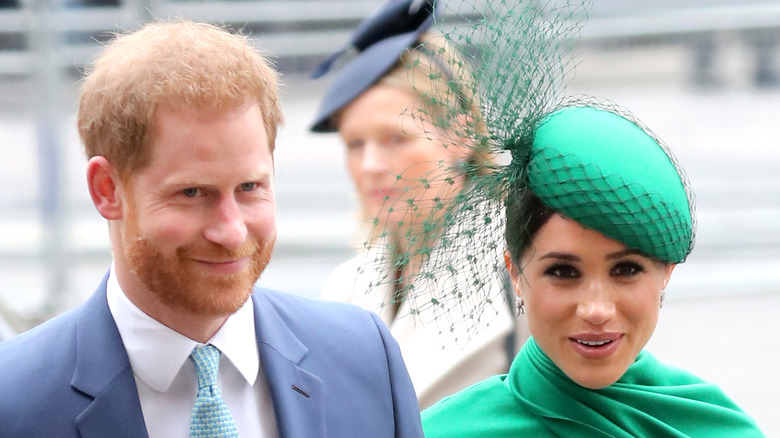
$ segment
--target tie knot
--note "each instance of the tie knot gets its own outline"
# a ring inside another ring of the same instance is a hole
[[[190,356],[193,360],[198,378],[199,388],[202,388],[210,386],[216,386],[217,374],[219,365],[220,351],[212,345],[207,345],[203,347],[194,349]]]

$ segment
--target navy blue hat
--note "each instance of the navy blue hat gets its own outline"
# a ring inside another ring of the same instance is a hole
[[[310,131],[315,132],[333,132],[337,129],[331,122],[332,116],[373,85],[392,68],[406,49],[413,46],[422,34],[433,25],[436,7],[433,0],[391,0],[374,15],[361,22],[345,48],[332,55],[323,62],[313,74],[311,78],[317,78],[327,73],[336,59],[349,50],[357,51],[358,55],[344,66],[338,73],[322,101]]]

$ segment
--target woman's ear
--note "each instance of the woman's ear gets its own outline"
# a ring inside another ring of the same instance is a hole
[[[123,189],[116,170],[106,158],[101,156],[95,156],[88,161],[87,168],[87,182],[90,195],[95,206],[99,213],[105,218],[109,220],[122,219],[122,197],[120,193]]]
[[[665,290],[667,286],[673,271],[676,266],[676,264],[670,264],[665,267],[664,274],[663,285],[663,289]]]
[[[470,154],[473,153],[476,142],[474,135],[474,118],[467,114],[457,114],[457,127],[458,137],[456,146],[463,156],[461,158],[465,160],[468,159]]]

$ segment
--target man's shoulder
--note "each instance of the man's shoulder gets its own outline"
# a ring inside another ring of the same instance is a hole
[[[57,357],[64,352],[75,350],[76,330],[79,320],[102,318],[111,318],[105,297],[106,283],[109,274],[107,272],[102,281],[94,293],[84,302],[14,337],[0,343],[0,367],[21,362],[31,362],[37,360],[39,354],[45,354],[48,358]],[[106,333],[101,330],[96,335],[100,336]],[[44,363],[51,365],[51,360],[44,360]]]
[[[344,350],[361,351],[375,351],[384,355],[391,335],[381,319],[372,312],[351,304],[313,299],[265,289],[259,289],[254,292],[257,307],[267,306],[262,310],[258,310],[260,317],[269,316],[268,312],[273,312],[273,318],[287,327],[311,351],[334,352]]]
[[[50,353],[62,346],[72,344],[75,333],[76,321],[80,312],[81,305],[49,320],[14,337],[0,343],[0,365],[4,370],[6,365],[11,365],[19,361],[28,362],[36,359],[38,353]]]
[[[354,305],[346,303],[314,299],[264,288],[256,288],[253,295],[262,302],[267,302],[284,321],[305,322],[320,326],[346,326],[370,324],[375,326],[376,322],[371,312]]]
[[[28,420],[47,407],[63,403],[62,396],[70,392],[70,383],[75,367],[76,328],[79,309],[77,308],[48,321],[0,344],[0,386],[0,394],[19,394],[11,400],[0,396],[0,410],[10,415],[17,415],[19,420],[23,414]],[[0,415],[0,423],[10,419]]]
[[[378,428],[383,431],[378,435],[411,437],[422,436],[417,401],[397,345],[380,319],[369,311],[350,304],[317,300],[264,289],[256,289],[253,298],[257,317],[259,342],[271,348],[261,348],[261,354],[273,351],[289,351],[291,344],[299,352],[305,349],[296,365],[319,380],[322,407],[326,413],[329,435],[338,436],[365,436]]]

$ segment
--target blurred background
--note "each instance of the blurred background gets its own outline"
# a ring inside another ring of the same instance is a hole
[[[344,164],[343,148],[335,135],[312,135],[307,130],[330,76],[312,82],[307,76],[325,56],[341,48],[356,25],[384,2],[373,0],[0,0],[0,341],[80,303],[92,293],[111,262],[106,225],[91,204],[85,185],[84,160],[74,121],[81,74],[113,32],[136,29],[146,21],[176,17],[223,24],[249,35],[254,43],[273,58],[284,79],[283,107],[288,121],[278,137],[276,159],[279,237],[274,257],[259,284],[315,298],[327,273],[357,249],[364,239],[357,233],[356,203]],[[720,384],[759,424],[769,436],[780,436],[780,419],[774,412],[780,404],[780,381],[774,373],[780,362],[780,178],[780,4],[775,0],[596,0],[576,51],[579,62],[568,92],[608,97],[632,111],[676,152],[698,195],[698,244],[688,261],[675,270],[657,332],[648,347],[660,358]]]

